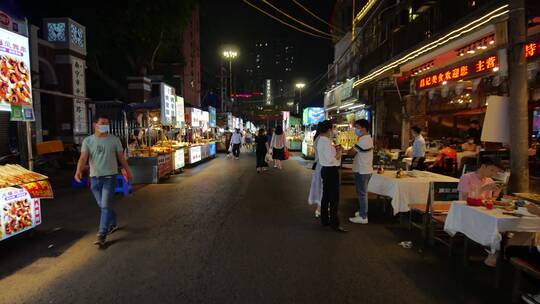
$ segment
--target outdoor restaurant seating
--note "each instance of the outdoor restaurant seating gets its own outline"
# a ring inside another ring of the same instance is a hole
[[[409,225],[409,229],[416,228],[420,229],[424,238],[431,244],[436,240],[450,246],[450,242],[445,240],[448,236],[443,229],[445,220],[452,201],[458,200],[458,182],[431,182],[428,199],[426,203],[410,204]],[[414,221],[415,217],[420,217],[420,221]],[[447,236],[441,236],[441,233]]]

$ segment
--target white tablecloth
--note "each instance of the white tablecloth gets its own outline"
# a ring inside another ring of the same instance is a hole
[[[401,212],[408,212],[410,209],[408,204],[422,204],[427,203],[430,182],[436,181],[441,182],[458,182],[458,179],[451,177],[424,171],[418,171],[418,177],[410,177],[406,176],[401,178],[396,178],[396,171],[385,171],[385,174],[380,174],[374,173],[368,185],[368,192],[390,197],[392,199],[391,203],[393,208],[394,215]]]
[[[484,246],[490,247],[494,251],[499,250],[502,237],[501,233],[508,232],[540,232],[540,218],[536,216],[527,216],[520,218],[509,215],[504,215],[502,209],[496,209],[489,210],[484,207],[472,207],[467,205],[466,202],[453,202],[445,223],[445,231],[452,235],[458,232],[462,233],[472,240]],[[520,208],[520,212],[528,214],[524,208]]]

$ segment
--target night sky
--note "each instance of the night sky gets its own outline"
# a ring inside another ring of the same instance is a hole
[[[304,102],[310,105],[322,104],[323,98],[322,91],[326,83],[326,77],[316,84],[309,83],[318,79],[327,71],[328,64],[332,62],[333,50],[331,41],[310,36],[297,31],[281,24],[244,3],[240,0],[205,0],[201,5],[201,59],[203,83],[206,82],[206,86],[212,86],[211,81],[219,71],[220,53],[220,47],[224,44],[232,44],[238,47],[240,54],[233,70],[240,71],[246,62],[242,62],[242,49],[246,49],[246,44],[251,43],[255,40],[283,40],[296,42],[298,62],[293,77],[302,79],[308,84],[303,98]],[[296,18],[318,29],[328,32],[328,26],[318,21],[289,0],[271,0],[269,2]],[[329,20],[335,1],[326,1],[320,0],[314,1],[300,0],[299,2],[325,20]],[[297,25],[295,22],[275,11],[260,0],[250,0],[250,2],[289,23]]]

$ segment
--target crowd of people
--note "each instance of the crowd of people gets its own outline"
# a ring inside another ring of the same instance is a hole
[[[241,149],[243,146],[245,151],[252,152],[255,148],[256,160],[256,171],[259,173],[266,171],[272,161],[274,168],[281,170],[283,169],[283,161],[288,160],[288,152],[287,147],[288,143],[286,134],[281,126],[277,126],[275,129],[271,128],[267,131],[264,129],[260,129],[255,137],[248,131],[243,133],[237,127],[230,137],[226,137],[226,144],[228,148],[227,156],[230,158],[232,153],[232,157],[237,160],[240,158]]]

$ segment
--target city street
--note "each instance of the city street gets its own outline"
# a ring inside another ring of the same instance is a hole
[[[258,175],[254,169],[255,158],[244,154],[238,162],[221,156],[171,179],[165,183],[138,188],[127,198],[116,197],[121,230],[109,237],[107,248],[100,250],[94,244],[99,212],[87,190],[56,190],[57,199],[43,202],[44,224],[34,232],[0,243],[0,303],[361,303],[484,303],[497,298],[498,294],[492,287],[493,270],[474,262],[466,273],[459,258],[449,259],[444,249],[419,253],[416,246],[416,233],[410,232],[395,219],[383,214],[378,201],[371,201],[370,225],[357,226],[346,223],[344,218],[355,210],[354,195],[349,186],[343,188],[341,215],[350,233],[341,234],[322,228],[313,217],[313,210],[306,202],[311,172],[297,155],[287,162],[283,171],[274,170]],[[413,250],[398,247],[398,242],[412,239],[415,243]]]

